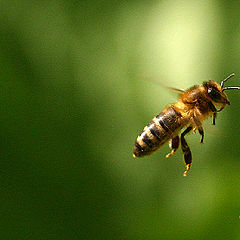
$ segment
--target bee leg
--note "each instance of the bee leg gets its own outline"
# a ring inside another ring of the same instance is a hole
[[[201,139],[200,143],[203,143],[204,135],[204,131],[201,123],[195,115],[194,114],[193,118],[198,130],[200,135],[201,135]]]
[[[215,121],[217,114],[215,111],[213,114],[213,125],[215,125]]]
[[[217,110],[213,104],[212,102],[208,102],[209,107],[210,109],[213,113],[213,125],[215,125],[215,121],[217,114]]]
[[[186,166],[187,169],[186,170],[183,175],[186,176],[190,169],[192,162],[192,155],[189,147],[184,137],[186,134],[192,130],[192,127],[188,127],[181,135],[181,148],[184,155],[184,159]]]
[[[204,136],[204,132],[202,127],[198,128],[198,129],[200,136],[201,134],[201,139],[200,143],[203,143]]]
[[[174,154],[178,148],[179,146],[179,136],[178,136],[174,137],[174,138],[170,140],[169,144],[169,148],[172,150],[168,155],[167,153],[166,158],[168,158]]]

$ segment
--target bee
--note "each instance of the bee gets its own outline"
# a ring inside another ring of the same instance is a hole
[[[162,112],[152,119],[152,121],[146,126],[141,134],[137,138],[135,143],[133,157],[141,157],[152,154],[168,141],[171,152],[165,156],[168,158],[174,154],[180,145],[182,150],[186,167],[186,170],[183,175],[187,176],[192,164],[192,154],[188,144],[184,136],[191,131],[195,133],[197,129],[201,137],[200,143],[203,143],[204,137],[204,130],[202,124],[203,120],[204,120],[211,116],[213,125],[215,125],[215,120],[218,112],[222,111],[226,105],[230,105],[230,101],[224,91],[235,89],[240,90],[240,87],[223,87],[224,83],[232,77],[234,76],[234,73],[225,78],[219,85],[216,81],[211,80],[206,82],[199,86],[194,86],[185,91],[178,89],[172,89],[178,92],[179,98],[177,102],[166,107]],[[181,134],[179,138],[179,133],[184,128],[186,128]]]

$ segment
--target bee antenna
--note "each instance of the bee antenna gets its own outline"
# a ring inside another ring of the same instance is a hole
[[[233,73],[230,75],[222,81],[221,82],[221,88],[223,88],[224,82],[225,82],[231,78],[232,77],[236,75]],[[225,90],[227,90],[226,88]]]
[[[240,90],[240,87],[226,87],[222,89],[222,91],[234,89]]]

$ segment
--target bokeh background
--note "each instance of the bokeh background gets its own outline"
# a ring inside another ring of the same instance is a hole
[[[0,1],[0,139],[0,239],[7,239],[167,239],[240,239],[240,171],[239,142],[240,92],[236,91],[227,92],[232,104],[219,114],[215,126],[211,126],[211,118],[205,122],[205,144],[199,145],[200,134],[187,136],[193,155],[193,165],[188,177],[182,177],[185,168],[180,150],[168,160],[164,157],[169,151],[167,144],[155,155],[140,159],[132,159],[132,152],[135,139],[145,125],[167,105],[176,101],[176,96],[162,86],[185,88],[210,79],[220,81],[233,72],[237,75],[225,85],[240,86],[240,5],[238,1],[175,1],[171,0],[139,1],[92,1],[58,0],[43,1],[29,0],[4,1]]]

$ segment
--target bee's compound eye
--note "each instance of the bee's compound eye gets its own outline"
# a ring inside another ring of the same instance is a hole
[[[221,100],[221,95],[218,90],[212,87],[209,87],[208,89],[208,93],[210,97],[214,100],[218,102],[218,100]]]

